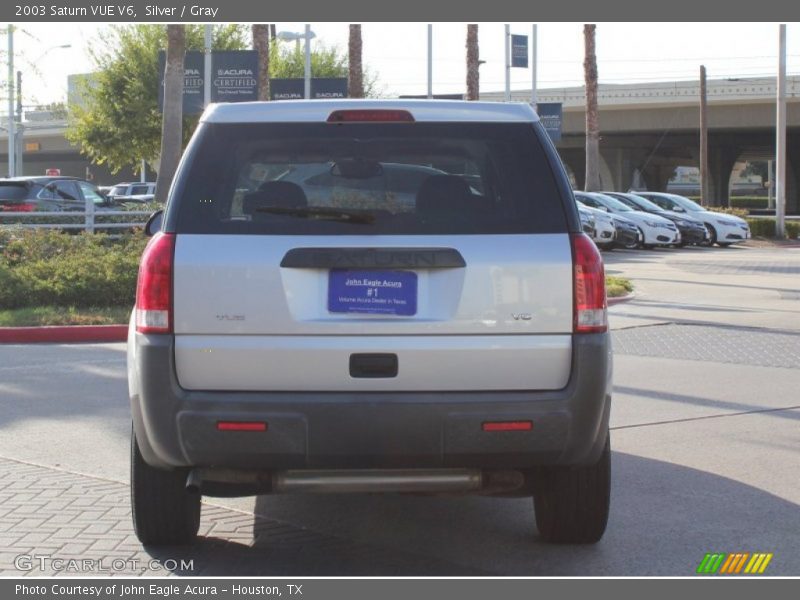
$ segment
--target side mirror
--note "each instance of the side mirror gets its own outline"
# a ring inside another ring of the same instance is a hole
[[[162,226],[163,218],[163,209],[159,209],[150,216],[144,228],[144,232],[146,236],[151,237],[161,230]]]
[[[675,206],[673,209],[674,212],[682,213],[686,212],[685,209],[679,206]]]

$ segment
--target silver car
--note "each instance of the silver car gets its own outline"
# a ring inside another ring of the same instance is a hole
[[[211,105],[206,111],[179,167],[165,211],[154,216],[146,229],[153,235],[143,255],[128,344],[128,375],[132,414],[132,514],[137,537],[146,544],[188,543],[198,532],[201,495],[245,495],[269,493],[402,492],[533,496],[540,537],[553,542],[595,543],[604,534],[609,506],[610,470],[609,417],[612,367],[602,258],[592,240],[584,234],[563,167],[536,114],[525,104],[433,101],[291,101]],[[308,178],[320,176],[313,194]]]

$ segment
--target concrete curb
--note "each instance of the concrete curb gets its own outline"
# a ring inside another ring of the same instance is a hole
[[[626,295],[612,298],[608,298],[607,301],[608,306],[611,306],[622,303],[627,302],[635,298],[636,294],[635,293],[631,293]]]
[[[128,325],[101,325],[99,326],[58,326],[36,327],[10,327],[0,328],[0,344],[49,343],[80,343],[121,342],[127,339]]]

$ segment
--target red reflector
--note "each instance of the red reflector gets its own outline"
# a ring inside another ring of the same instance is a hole
[[[408,110],[378,109],[357,109],[355,110],[337,110],[332,112],[326,121],[330,123],[355,122],[414,122],[415,120]]]
[[[267,423],[263,422],[235,422],[219,421],[217,424],[217,429],[221,431],[267,431]]]
[[[532,421],[509,421],[507,422],[483,422],[482,427],[483,431],[491,432],[504,431],[531,431],[533,425]]]

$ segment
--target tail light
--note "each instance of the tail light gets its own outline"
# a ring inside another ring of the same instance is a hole
[[[573,265],[574,279],[574,333],[594,333],[607,331],[607,309],[604,268],[601,256],[594,242],[584,234],[572,234]]]
[[[32,212],[36,211],[36,204],[30,203],[21,203],[19,204],[9,204],[0,206],[0,210],[7,212]]]
[[[167,234],[159,232],[151,238],[145,249],[140,263],[137,287],[135,312],[136,330],[141,333],[172,333],[172,273],[175,239],[174,234]]]

